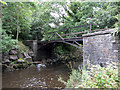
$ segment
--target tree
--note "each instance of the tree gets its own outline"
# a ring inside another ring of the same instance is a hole
[[[110,3],[106,2],[107,3],[103,2],[105,3],[99,3],[101,4],[101,8],[100,6],[99,9],[96,11],[95,9],[94,14],[95,19],[96,18],[98,25],[99,23],[100,28],[108,28],[106,27],[110,28],[114,28],[115,27],[114,24],[119,20],[114,17],[115,16],[120,12],[120,2],[108,2]]]
[[[63,28],[68,28],[77,26],[87,24],[92,24],[92,30],[97,29],[110,28],[114,28],[114,24],[119,20],[114,17],[115,16],[120,12],[120,2],[70,2],[69,4],[64,6],[63,4],[63,6],[67,14],[67,16],[63,15],[62,19],[63,18],[64,18],[63,21],[64,25],[59,27],[62,29]],[[70,33],[77,32],[88,30],[89,32],[90,26],[86,26],[84,27],[72,29],[71,29]],[[69,33],[69,31],[65,32],[63,33]]]
[[[13,39],[18,38],[18,34],[21,34],[23,32],[28,32],[28,33],[30,32],[30,28],[32,20],[33,3],[29,3],[15,2],[10,2],[6,4],[8,5],[7,6],[3,6],[2,11],[2,20],[3,26],[2,24],[3,29],[5,29],[7,34],[12,36]]]
[[[11,49],[13,48],[17,48],[17,45],[18,35],[25,31],[29,32],[31,21],[32,10],[31,7],[33,7],[32,5],[34,4],[31,3],[7,3],[6,5],[2,5],[2,30],[1,28],[0,32],[2,32],[1,38],[2,36],[1,42],[2,52],[7,52]],[[17,36],[17,40],[15,40],[16,38]],[[21,39],[21,38],[22,37],[18,38]],[[28,6],[32,6],[30,7]],[[29,34],[28,32],[27,34]]]
[[[43,39],[41,40],[45,39],[43,40],[50,39],[47,34],[47,33],[52,32],[57,30],[57,27],[54,28],[49,25],[52,23],[54,23],[55,26],[58,26],[60,22],[58,21],[60,20],[51,15],[53,13],[59,12],[59,7],[55,6],[59,4],[58,3],[52,2],[43,2],[39,4],[37,4],[37,8],[38,8],[33,14],[33,22],[31,28],[31,36],[32,38],[30,39],[35,39],[39,40]],[[50,36],[52,35],[51,33]]]

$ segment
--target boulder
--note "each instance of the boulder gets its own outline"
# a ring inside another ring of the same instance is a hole
[[[33,57],[34,55],[35,54],[31,51],[27,54],[29,54],[29,56]]]
[[[32,62],[32,57],[28,56],[24,59],[27,60],[25,61]]]
[[[9,59],[9,55],[5,56],[2,58],[2,61],[5,61]]]
[[[41,60],[44,62],[46,61],[47,62],[52,62],[52,59],[43,60],[45,59]]]
[[[11,72],[15,70],[14,68],[8,67],[5,69],[5,72]]]
[[[9,53],[11,55],[17,55],[17,51],[15,50],[10,50]]]
[[[17,60],[18,59],[17,55],[9,55],[9,59],[12,60]]]
[[[27,52],[24,52],[23,54],[25,58],[28,57],[29,57],[29,56]]]
[[[3,61],[2,60],[2,64],[9,64],[11,62],[9,61],[11,60],[7,59]]]
[[[4,72],[7,68],[8,66],[6,64],[2,64],[2,72]]]
[[[23,53],[21,53],[17,56],[20,58],[25,58]]]
[[[17,68],[20,69],[27,68],[28,66],[29,65],[25,63],[23,64],[16,64]]]
[[[57,62],[57,59],[52,59],[53,64],[54,63]]]

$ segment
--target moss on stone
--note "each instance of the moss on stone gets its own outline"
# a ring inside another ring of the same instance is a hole
[[[21,42],[23,41],[20,41],[17,43],[18,47],[18,51],[23,52],[28,51],[26,50],[30,50],[31,51],[28,46],[26,46]]]

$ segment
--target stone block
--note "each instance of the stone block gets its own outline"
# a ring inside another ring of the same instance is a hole
[[[18,58],[17,55],[9,55],[9,59],[14,61],[15,60],[19,59]]]
[[[20,58],[25,58],[24,54],[22,53],[21,53],[17,56]]]
[[[12,55],[17,55],[17,51],[15,50],[10,50],[9,54]]]
[[[34,56],[34,53],[33,52],[29,52],[28,55],[32,57]]]
[[[27,60],[25,61],[32,62],[32,57],[29,56],[24,59]]]
[[[120,58],[119,51],[120,53],[120,38],[118,39],[119,38],[115,39],[111,34],[111,31],[113,31],[113,29],[111,30],[105,31],[101,32],[103,31],[100,32],[87,34],[83,35],[83,61],[84,65],[87,61],[88,60],[90,60],[92,64],[97,64],[103,62],[101,63],[106,63],[108,61],[112,61],[116,60]]]

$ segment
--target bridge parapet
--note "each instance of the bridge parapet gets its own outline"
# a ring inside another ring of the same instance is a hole
[[[82,37],[83,34],[95,32],[100,31],[108,30],[111,28],[100,29],[99,25],[98,25],[94,23],[92,24],[86,24],[78,26],[71,27],[67,28],[64,28],[60,30],[46,33],[47,40],[57,39],[61,38],[59,39],[64,40],[67,36],[67,39],[75,38],[79,38]]]

